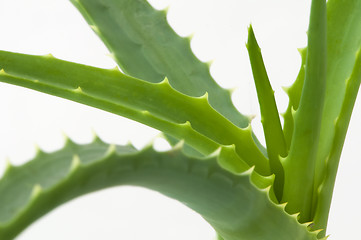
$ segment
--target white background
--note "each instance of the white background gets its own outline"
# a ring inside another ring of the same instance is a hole
[[[287,0],[152,0],[153,5],[160,9],[170,5],[168,19],[179,35],[186,36],[194,33],[192,48],[197,56],[203,61],[215,60],[210,71],[220,85],[226,88],[236,88],[232,99],[242,113],[258,115],[253,122],[253,128],[262,139],[258,105],[245,46],[248,25],[252,22],[262,51],[271,82],[276,92],[276,96],[280,111],[284,111],[288,101],[280,86],[289,86],[296,77],[300,64],[300,59],[297,49],[306,45],[306,34],[309,11],[309,1]],[[214,238],[214,233],[210,226],[199,216],[179,203],[154,192],[145,189],[126,187],[119,187],[85,196],[62,206],[35,223],[16,239],[22,240],[63,239],[75,240],[88,239],[151,239],[208,240]],[[62,147],[64,133],[79,143],[91,142],[94,130],[104,141],[120,144],[130,141],[140,148],[155,138],[158,132],[150,128],[102,111],[36,92],[0,83],[0,175],[4,168],[6,158],[17,165],[28,160],[35,154],[35,144],[47,151],[53,151]],[[59,58],[100,67],[110,68],[115,66],[111,58],[107,57],[107,50],[90,29],[75,8],[67,0],[0,0],[0,49],[31,54],[45,54],[50,53]],[[354,238],[358,235],[361,210],[361,183],[359,145],[361,138],[361,129],[357,124],[361,119],[360,104],[356,104],[354,113],[340,166],[331,213],[328,232],[332,234],[330,240]],[[155,140],[159,149],[163,149],[167,146],[159,140]]]

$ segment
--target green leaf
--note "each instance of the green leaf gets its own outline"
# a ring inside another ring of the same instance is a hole
[[[106,45],[120,68],[127,74],[131,76],[155,83],[162,81],[166,76],[171,85],[178,91],[187,95],[197,97],[204,95],[207,91],[210,105],[234,124],[242,128],[249,126],[249,118],[239,113],[232,103],[230,91],[224,89],[217,84],[210,74],[209,64],[201,62],[193,53],[190,47],[190,38],[180,38],[168,24],[166,17],[166,11],[158,11],[151,7],[147,1],[143,0],[71,0],[83,16],[94,31]],[[265,150],[253,134],[254,140],[264,154]]]
[[[331,151],[326,162],[325,179],[317,190],[317,193],[319,197],[316,210],[315,211],[315,228],[324,228],[327,224],[328,216],[331,203],[333,190],[338,167],[339,162],[350,119],[360,85],[361,81],[361,45],[357,55],[357,56],[353,71],[350,77],[346,82],[346,89],[344,101],[342,105],[340,114],[334,124],[335,134],[332,145]]]
[[[361,0],[355,0],[348,1],[340,0],[328,0],[327,5],[327,79],[325,100],[322,119],[315,171],[315,177],[313,191],[313,200],[312,215],[316,215],[315,220],[315,226],[326,230],[328,214],[332,195],[335,178],[335,174],[330,174],[330,169],[337,169],[339,159],[335,160],[335,142],[341,143],[342,134],[336,132],[335,124],[336,120],[340,118],[341,108],[348,97],[346,93],[346,80],[349,79],[356,59],[356,53],[361,45]],[[307,49],[301,49],[302,63],[300,71],[296,81],[291,87],[286,89],[288,95],[290,100],[288,108],[284,116],[284,132],[287,144],[289,147],[294,129],[294,115],[299,105],[304,79]],[[331,155],[333,156],[332,165],[329,160]],[[321,195],[322,200],[317,199]],[[321,235],[326,235],[324,231]]]
[[[288,149],[290,148],[294,127],[294,114],[297,109],[298,109],[303,87],[305,75],[305,68],[306,62],[307,48],[302,48],[304,49],[299,49],[299,52],[302,60],[301,67],[299,71],[298,75],[294,83],[289,87],[285,87],[284,89],[287,94],[289,98],[289,103],[286,112],[283,114],[284,122],[283,130],[286,142]]]
[[[148,81],[156,83],[162,81],[166,76],[171,84],[178,91],[190,96],[198,97],[204,95],[207,91],[211,106],[227,118],[236,125],[242,127],[247,127],[249,123],[249,119],[238,112],[233,105],[231,100],[229,91],[222,88],[214,81],[210,74],[208,64],[199,61],[194,55],[190,47],[190,39],[179,37],[169,25],[166,18],[166,11],[158,11],[151,7],[147,1],[143,0],[72,0],[72,2],[78,9],[97,35],[101,38],[113,55],[115,60],[123,71],[127,74]]]
[[[234,125],[210,106],[206,94],[201,97],[190,97],[179,92],[170,86],[167,79],[160,83],[151,83],[124,75],[116,69],[110,70],[95,68],[56,59],[50,56],[34,56],[0,51],[0,68],[4,69],[0,73],[0,81],[22,86],[92,106],[129,118],[160,130],[186,142],[204,155],[209,155],[222,145],[235,145],[236,151],[242,159],[247,162],[249,166],[255,166],[256,171],[265,176],[270,174],[268,160],[260,151],[252,139],[251,128],[241,129]],[[239,164],[242,166],[247,165],[241,160]]]
[[[219,166],[219,162],[227,158],[232,151],[220,151],[216,154],[200,159],[189,157],[183,154],[181,145],[167,152],[156,152],[150,147],[139,151],[130,146],[118,146],[105,144],[97,138],[92,143],[84,145],[78,145],[68,140],[63,149],[52,153],[46,153],[39,151],[36,158],[21,166],[9,166],[0,182],[0,239],[5,240],[10,240],[31,223],[54,208],[79,196],[102,189],[119,185],[133,185],[146,187],[160,192],[170,197],[178,200],[197,212],[214,227],[224,240],[274,240],[274,236],[281,240],[297,239],[302,240],[315,240],[317,232],[310,233],[307,229],[307,225],[298,223],[295,216],[288,215],[284,210],[284,206],[273,204],[268,195],[272,180],[260,176],[251,169],[245,173],[233,174]]]
[[[304,84],[298,110],[296,111],[294,121],[294,129],[289,154],[283,162],[285,173],[285,180],[283,201],[288,202],[287,209],[290,213],[296,213],[300,212],[300,222],[312,221],[312,197],[314,184],[315,168],[321,124],[326,86],[326,55],[327,51],[326,32],[327,23],[326,14],[326,0],[313,0],[311,6],[311,11],[308,35],[308,43]]]
[[[247,47],[251,64],[259,102],[261,114],[261,121],[263,126],[267,149],[268,157],[269,158],[271,171],[275,174],[275,180],[274,189],[278,200],[281,202],[284,182],[284,172],[283,167],[278,156],[286,157],[288,152],[279,117],[279,113],[276,104],[274,96],[274,92],[270,84],[263,60],[262,55],[253,31],[252,26],[249,26]]]
[[[327,49],[328,58],[327,65],[327,84],[326,89],[325,104],[323,112],[320,142],[318,149],[314,193],[314,198],[318,197],[319,188],[323,181],[330,176],[326,169],[337,167],[339,160],[333,160],[331,167],[327,162],[335,148],[334,143],[339,136],[335,123],[341,117],[343,105],[347,98],[349,98],[347,91],[347,80],[351,75],[355,64],[357,52],[360,48],[361,44],[361,0],[352,0],[348,1],[340,0],[328,0],[328,6]],[[328,185],[335,181],[335,175],[333,174],[333,179],[328,179]],[[327,217],[322,222],[323,228],[326,228]],[[314,199],[314,212],[316,209],[317,199]],[[328,195],[331,199],[332,192],[327,193],[322,193]],[[328,215],[328,212],[318,214],[324,214]],[[330,203],[327,203],[328,207],[330,207]]]

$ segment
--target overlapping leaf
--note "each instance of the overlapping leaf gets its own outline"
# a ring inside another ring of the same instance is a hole
[[[203,154],[207,155],[213,152],[221,145],[235,145],[236,151],[242,160],[240,165],[244,165],[243,161],[247,162],[249,166],[255,166],[256,171],[263,175],[270,174],[268,161],[253,142],[250,128],[242,129],[237,127],[216,111],[209,105],[207,95],[200,97],[190,97],[179,92],[170,86],[167,79],[160,83],[151,83],[124,75],[116,69],[110,70],[96,68],[73,63],[56,59],[50,56],[33,56],[0,51],[0,68],[4,70],[0,71],[0,81],[22,86],[96,107],[137,121],[158,129],[175,137],[181,139]]]
[[[182,152],[182,145],[166,152],[156,152],[150,147],[139,151],[130,146],[118,146],[105,144],[101,140],[97,139],[91,143],[86,145],[78,145],[68,140],[63,149],[52,153],[46,153],[39,151],[35,158],[22,166],[9,166],[0,182],[0,239],[5,240],[13,239],[17,234],[32,222],[59,205],[79,196],[108,187],[127,184],[141,186],[156,190],[168,196],[179,200],[202,215],[225,240],[237,240],[241,239],[258,240],[273,240],[275,235],[281,240],[295,239],[302,240],[316,239],[316,233],[309,232],[306,225],[299,224],[295,216],[288,215],[284,210],[284,206],[274,204],[268,196],[272,178],[263,178],[251,169],[245,172],[233,173],[219,166],[235,150],[228,148],[220,148],[216,154],[200,159],[189,157]]]

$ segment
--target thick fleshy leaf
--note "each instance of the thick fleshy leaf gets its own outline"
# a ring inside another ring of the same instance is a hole
[[[339,116],[334,124],[335,134],[331,150],[326,162],[325,177],[323,182],[317,190],[318,200],[314,218],[315,228],[322,228],[327,225],[328,215],[330,208],[333,190],[340,158],[349,123],[361,81],[361,45],[359,51],[358,51],[356,60],[353,71],[350,77],[346,82],[346,89],[344,101]]]
[[[320,186],[326,177],[328,169],[337,167],[339,159],[335,160],[331,163],[327,162],[334,149],[334,142],[338,140],[339,134],[335,122],[341,118],[343,104],[348,101],[352,102],[356,99],[356,95],[352,96],[353,100],[346,100],[351,97],[347,95],[348,82],[347,81],[351,76],[356,60],[357,53],[361,46],[361,0],[329,0],[327,4],[328,5],[327,50],[327,84],[326,89],[325,104],[323,112],[321,129],[320,142],[318,149],[314,193],[314,205],[317,205],[318,191]],[[327,223],[327,218],[328,212],[325,211],[322,223],[319,223],[324,229]],[[327,205],[329,209],[332,191],[326,190],[329,199]],[[336,176],[333,173],[333,178],[328,180],[331,185],[335,180]],[[350,114],[345,122],[348,122],[351,116]],[[322,205],[326,203],[322,201]],[[333,164],[330,166],[326,165]]]
[[[242,129],[233,124],[209,105],[207,94],[201,97],[191,97],[183,94],[172,88],[167,80],[157,83],[151,83],[127,76],[116,69],[111,70],[95,68],[56,59],[51,56],[34,56],[0,51],[0,69],[4,69],[0,73],[0,81],[22,86],[96,107],[137,121],[158,129],[175,137],[181,139],[206,156],[213,152],[222,145],[230,145],[234,144],[241,159],[247,162],[249,166],[255,166],[256,171],[263,175],[269,175],[270,171],[268,161],[253,141],[250,127]]]
[[[197,97],[204,95],[207,91],[210,105],[234,124],[242,128],[247,127],[250,121],[249,117],[242,115],[233,105],[230,91],[222,88],[215,82],[210,73],[209,64],[200,61],[193,53],[190,46],[190,38],[183,38],[176,34],[169,25],[166,18],[166,11],[157,11],[145,0],[70,0],[76,6],[93,30],[102,40],[108,48],[114,59],[125,73],[137,78],[156,83],[167,77],[171,85],[178,91],[190,96]],[[253,134],[254,140],[264,154],[265,150]]]
[[[274,188],[277,198],[281,203],[284,183],[284,170],[279,157],[286,157],[288,153],[284,135],[283,133],[278,111],[274,96],[274,92],[269,81],[262,55],[254,34],[252,26],[249,27],[247,46],[256,88],[260,107],[261,117],[261,121],[263,126],[267,149],[268,156],[271,170],[275,175],[275,181]]]
[[[315,177],[313,191],[313,211],[312,215],[317,215],[315,222],[315,226],[325,229],[327,224],[328,212],[332,195],[332,187],[325,188],[323,181],[327,178],[327,185],[333,186],[335,179],[335,175],[331,180],[330,173],[325,173],[331,169],[337,169],[339,159],[333,161],[332,167],[328,161],[333,150],[335,141],[340,143],[340,134],[336,132],[335,123],[340,117],[342,105],[349,98],[346,92],[347,84],[347,79],[349,79],[356,59],[356,53],[361,45],[361,0],[355,0],[347,1],[341,0],[328,0],[327,5],[327,76],[326,93],[323,112],[318,150],[315,171]],[[301,96],[305,74],[306,57],[307,49],[300,50],[302,58],[302,63],[300,71],[296,81],[292,86],[286,89],[288,95],[290,100],[288,108],[284,116],[284,133],[288,147],[290,145],[294,127],[294,118],[298,108]],[[322,200],[318,200],[319,194],[324,195]],[[320,191],[321,184],[324,190]],[[356,98],[356,96],[351,97]]]
[[[316,232],[312,233],[307,230],[307,226],[298,223],[295,216],[291,216],[284,211],[284,205],[277,205],[272,202],[268,195],[272,178],[264,178],[255,173],[252,168],[245,172],[236,174],[226,170],[219,165],[233,151],[220,149],[217,153],[205,158],[199,159],[184,155],[181,146],[166,152],[156,152],[150,147],[138,151],[131,146],[118,146],[105,144],[101,140],[97,139],[88,145],[78,145],[68,140],[63,149],[52,153],[46,153],[39,151],[36,158],[23,165],[16,167],[9,165],[0,182],[0,236],[1,240],[10,240],[31,223],[54,208],[79,196],[105,188],[120,185],[136,185],[153,189],[180,201],[196,211],[207,221],[211,224],[224,240],[274,240],[274,236],[281,240],[295,239],[300,240],[316,240]]]
[[[312,2],[309,28],[308,35],[308,44],[306,60],[305,75],[304,84],[298,109],[295,115],[294,122],[294,129],[289,154],[283,162],[285,173],[285,181],[283,197],[283,201],[288,203],[287,210],[292,213],[296,213],[300,212],[300,220],[304,222],[312,221],[312,197],[314,182],[315,169],[318,146],[318,141],[320,134],[322,115],[326,84],[326,59],[327,54],[326,29],[327,25],[326,6],[326,0],[317,0]]]

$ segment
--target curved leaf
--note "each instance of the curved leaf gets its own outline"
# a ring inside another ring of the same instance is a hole
[[[295,216],[288,215],[284,210],[284,206],[273,204],[268,195],[272,180],[260,176],[251,169],[242,173],[232,173],[219,166],[233,151],[229,148],[221,148],[218,153],[202,159],[198,159],[184,155],[181,146],[167,152],[156,152],[150,147],[140,151],[135,150],[132,146],[118,146],[105,144],[97,138],[94,142],[86,145],[78,145],[68,140],[63,149],[52,153],[39,152],[35,158],[22,166],[9,166],[0,182],[0,236],[1,240],[10,240],[31,223],[54,208],[78,196],[105,188],[124,184],[142,186],[155,190],[180,201],[202,215],[225,240],[274,240],[274,236],[281,240],[307,240],[316,239],[316,232],[311,233],[307,230],[307,226],[298,223]]]
[[[194,55],[190,47],[190,42],[188,38],[182,38],[175,33],[166,20],[166,11],[158,11],[151,7],[147,1],[143,0],[105,0],[101,1],[95,0],[72,0],[72,2],[77,8],[95,32],[107,46],[122,70],[131,76],[155,83],[161,81],[167,76],[171,85],[178,91],[190,96],[198,97],[208,93],[210,105],[236,125],[242,127],[247,127],[249,123],[249,119],[238,112],[232,103],[229,91],[222,88],[214,81],[210,74],[208,65],[198,60]]]
[[[263,175],[269,175],[270,171],[268,161],[253,142],[250,128],[242,129],[234,125],[210,106],[208,102],[207,94],[201,97],[191,97],[180,93],[170,86],[167,79],[160,83],[151,83],[124,75],[116,69],[110,70],[95,68],[56,59],[50,56],[34,56],[0,51],[0,68],[4,69],[0,73],[0,81],[22,86],[68,99],[102,109],[137,121],[158,129],[179,139],[183,139],[194,148],[205,155],[212,153],[221,145],[235,145],[238,155],[251,166],[255,165],[258,172]]]
[[[190,47],[190,38],[183,38],[176,34],[169,25],[166,18],[166,11],[157,11],[145,0],[71,0],[86,20],[93,30],[107,46],[117,64],[126,74],[147,81],[156,83],[167,77],[170,83],[176,90],[189,96],[198,97],[204,95],[207,91],[210,105],[234,124],[242,128],[247,127],[250,122],[249,117],[242,115],[233,105],[230,91],[222,88],[215,82],[210,73],[209,64],[201,62],[193,53]],[[260,144],[256,137],[253,135],[254,140],[262,152],[266,154],[264,147]]]

